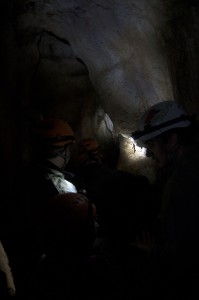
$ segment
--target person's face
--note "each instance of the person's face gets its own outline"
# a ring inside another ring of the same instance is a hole
[[[158,139],[152,139],[154,140],[149,140],[145,145],[147,150],[146,152],[146,156],[151,157],[155,160],[158,166],[159,167],[161,168],[165,166],[168,162],[168,154],[163,146]]]

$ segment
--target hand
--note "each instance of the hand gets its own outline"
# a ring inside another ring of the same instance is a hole
[[[9,287],[8,290],[9,297],[10,296],[12,297],[15,296],[16,292],[17,291],[13,288]]]
[[[150,252],[155,248],[156,242],[155,244],[155,239],[149,232],[143,231],[142,231],[141,235],[140,235],[136,237],[136,241],[131,245],[135,246],[140,249],[145,251]]]

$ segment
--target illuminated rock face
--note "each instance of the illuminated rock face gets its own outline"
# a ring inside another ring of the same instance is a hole
[[[135,128],[136,121],[142,112],[150,105],[160,101],[176,98],[182,95],[179,91],[187,76],[178,78],[178,69],[184,74],[184,68],[191,66],[193,83],[195,87],[196,73],[196,67],[191,61],[185,65],[179,63],[178,52],[186,57],[186,52],[177,45],[175,34],[180,32],[176,20],[180,19],[184,42],[188,34],[184,25],[188,15],[190,28],[195,28],[190,43],[194,41],[194,36],[198,29],[197,19],[193,11],[194,3],[189,6],[187,0],[178,8],[178,1],[150,0],[114,0],[110,1],[100,0],[96,1],[76,0],[39,0],[35,1],[19,0],[9,2],[5,0],[1,5],[5,13],[2,17],[2,39],[4,46],[2,52],[3,86],[4,92],[2,96],[6,103],[2,105],[3,127],[7,122],[12,125],[6,130],[14,137],[8,142],[18,149],[18,141],[17,136],[21,134],[24,147],[20,147],[18,156],[27,161],[29,157],[27,146],[27,126],[33,119],[42,115],[59,116],[68,120],[73,127],[78,139],[89,136],[97,136],[106,149],[108,143],[114,142],[121,133],[130,134]],[[193,57],[198,46],[196,41],[189,50]],[[188,89],[184,88],[186,96],[199,96],[194,93],[188,95]],[[198,105],[192,103],[192,107],[197,109]],[[14,154],[10,153],[12,159],[15,160]],[[12,113],[9,107],[13,107]],[[3,133],[2,139],[6,138]]]

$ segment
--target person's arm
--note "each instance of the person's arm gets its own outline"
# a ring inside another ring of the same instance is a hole
[[[16,292],[15,283],[14,285],[14,280],[10,265],[9,264],[8,256],[7,255],[1,242],[0,243],[0,267],[1,271],[5,273],[7,281],[7,286],[9,295],[14,296]]]

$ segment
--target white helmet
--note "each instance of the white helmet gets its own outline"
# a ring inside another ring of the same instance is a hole
[[[138,123],[138,131],[133,132],[132,136],[134,140],[138,140],[144,143],[149,140],[158,136],[162,133],[167,131],[173,128],[177,128],[188,127],[191,123],[191,118],[177,102],[172,100],[173,101],[165,101],[157,103],[148,110],[143,115]]]

